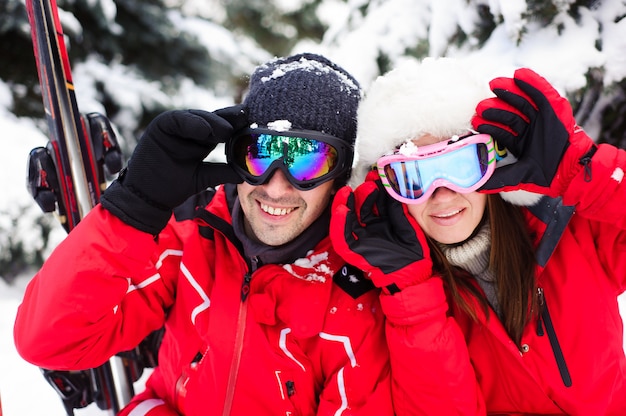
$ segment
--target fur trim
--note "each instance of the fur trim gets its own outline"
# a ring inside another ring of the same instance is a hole
[[[379,77],[373,82],[359,106],[356,148],[356,159],[350,183],[353,187],[363,182],[367,172],[379,157],[391,151],[407,140],[417,138],[427,133],[444,138],[457,134],[464,134],[471,126],[471,119],[475,112],[475,107],[481,100],[494,95],[489,88],[486,73],[482,76],[476,74],[477,65],[466,60],[453,58],[427,58],[420,62],[407,61],[391,71]]]
[[[532,206],[539,202],[539,201],[544,195],[523,190],[516,190],[514,191],[500,192],[499,195],[506,201],[514,205],[525,206]]]

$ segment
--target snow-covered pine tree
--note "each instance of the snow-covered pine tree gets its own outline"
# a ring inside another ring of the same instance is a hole
[[[484,58],[484,63],[502,71],[499,75],[506,75],[513,67],[530,66],[548,78],[568,96],[574,108],[577,120],[599,143],[606,142],[626,148],[626,69],[622,57],[626,42],[626,2],[603,0],[407,0],[348,1],[349,11],[341,18],[337,18],[325,33],[323,42],[332,52],[333,56],[345,61],[361,60],[349,67],[365,85],[406,57],[422,58],[428,56],[476,56]]]

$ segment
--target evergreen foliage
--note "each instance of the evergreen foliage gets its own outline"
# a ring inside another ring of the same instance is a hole
[[[363,71],[360,80],[365,87],[376,76],[388,71],[402,58],[467,54],[481,50],[498,30],[504,27],[513,43],[518,47],[538,30],[547,28],[561,37],[567,37],[572,27],[596,24],[595,47],[601,52],[606,46],[607,22],[618,25],[626,15],[611,0],[526,0],[526,9],[516,14],[501,10],[507,1],[459,0],[454,14],[438,15],[439,0],[302,0],[298,1],[228,0],[57,0],[75,80],[92,83],[77,85],[80,106],[81,94],[86,94],[117,127],[127,156],[148,122],[164,109],[197,106],[207,108],[222,103],[239,102],[245,91],[248,76],[254,65],[270,57],[288,54],[305,44],[315,44],[341,63],[345,56],[343,49],[359,53],[359,65],[345,66],[350,70]],[[47,132],[31,41],[29,25],[23,0],[0,0],[0,79],[9,86],[13,97],[11,113],[35,120],[43,132]],[[594,126],[596,140],[626,148],[626,79],[606,82],[606,66],[594,65],[587,68],[584,87],[565,91],[574,107],[579,125]],[[27,267],[39,265],[50,249],[47,245],[54,218],[39,219],[29,227],[41,229],[41,245],[30,246],[24,243],[16,231],[24,220],[0,208],[0,276],[9,278]],[[600,16],[617,11],[612,20],[601,22]],[[329,21],[328,10],[337,11]],[[369,34],[359,42],[360,32]]]

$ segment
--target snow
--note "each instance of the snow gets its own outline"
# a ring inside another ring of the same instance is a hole
[[[296,62],[284,63],[277,66],[269,76],[265,76],[261,78],[261,82],[264,83],[280,78],[292,71],[299,70],[303,70],[317,74],[332,72],[342,81],[346,88],[356,92],[358,89],[357,85],[345,74],[343,72],[332,69],[319,62],[302,57]]]
[[[467,70],[479,68],[495,75],[510,75],[515,67],[526,66],[537,71],[553,83],[561,92],[581,88],[585,83],[584,74],[588,68],[603,66],[605,85],[626,78],[626,19],[616,20],[623,1],[606,2],[592,10],[583,9],[578,23],[563,14],[560,22],[567,36],[558,36],[553,26],[543,28],[537,23],[524,21],[525,0],[476,0],[472,1],[402,0],[370,1],[369,8],[377,10],[366,15],[359,13],[368,2],[361,0],[340,1],[328,0],[319,10],[319,18],[331,25],[320,45],[303,40],[292,52],[322,52],[352,73],[365,89],[377,75],[376,57],[383,50],[392,62],[401,62],[405,45],[412,45],[428,31],[431,56],[470,56],[474,65]],[[57,395],[42,377],[39,369],[23,361],[16,352],[12,339],[12,325],[25,286],[34,271],[21,275],[10,287],[0,278],[0,395],[5,416],[37,415],[64,416],[65,412]],[[19,217],[13,231],[33,247],[41,243],[27,220],[39,214],[39,209],[28,194],[25,184],[27,154],[33,147],[46,145],[46,123],[14,116],[10,111],[12,104],[8,85],[0,80],[0,129],[2,133],[0,159],[0,213],[10,213],[12,218]],[[124,97],[119,101],[126,103],[120,120],[133,118],[141,104],[137,97],[147,97],[161,104],[174,103],[179,107],[216,108],[231,104],[226,100],[196,88],[190,83],[183,96],[170,97],[159,83],[147,80],[115,62],[100,62],[94,58],[72,68],[79,106],[83,112],[96,111],[105,112],[96,98],[95,85],[97,80],[115,80],[105,85],[109,94]],[[471,27],[476,17],[470,10],[469,3],[489,5],[492,13],[501,15],[504,23],[497,28],[486,45],[480,51],[470,51],[468,46],[452,46],[448,38],[456,25],[462,28]],[[201,36],[202,43],[214,53],[224,52],[225,57],[232,43],[221,27],[198,19],[186,20],[181,16],[175,16],[180,25]],[[267,60],[269,54],[242,40],[240,44],[246,52],[236,57],[251,69],[254,62]],[[185,2],[185,12],[201,16],[215,15],[216,1],[195,1]],[[282,0],[276,3],[282,11],[296,10],[307,0]],[[113,27],[115,12],[114,2],[101,0],[92,2],[105,9]],[[80,32],[82,28],[72,15],[61,13],[61,18],[70,30]],[[106,415],[93,404],[86,409],[76,410],[77,415]],[[52,247],[66,235],[58,223],[51,234]],[[621,312],[626,314],[626,294],[619,298]],[[593,125],[587,125],[585,130],[593,136]],[[597,51],[596,44],[603,44],[603,51]],[[6,215],[0,215],[0,221],[6,221]],[[522,36],[521,27],[528,29]],[[598,21],[603,29],[598,31]]]

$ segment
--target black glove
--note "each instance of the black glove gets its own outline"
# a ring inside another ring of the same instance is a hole
[[[376,286],[382,288],[389,294],[393,294],[409,286],[423,282],[432,275],[432,261],[425,235],[415,220],[408,212],[405,205],[391,198],[383,188],[379,180],[364,182],[353,193],[348,186],[339,189],[333,201],[330,235],[335,251],[349,263],[363,270]]]
[[[554,197],[562,196],[572,179],[587,163],[595,150],[593,142],[575,122],[570,104],[543,78],[528,68],[523,68],[515,71],[514,78],[497,78],[491,81],[490,86],[497,97],[483,100],[477,106],[477,114],[472,120],[473,127],[481,133],[490,134],[498,144],[508,149],[518,160],[514,163],[497,168],[491,178],[481,189],[490,192],[508,191],[520,189]]]
[[[156,235],[164,228],[171,215],[172,210],[194,194],[211,186],[224,183],[242,183],[241,177],[226,164],[202,162],[217,145],[230,139],[234,132],[248,125],[247,117],[241,104],[216,111],[212,113],[200,110],[178,110],[165,112],[156,117],[148,126],[133,153],[126,167],[104,193],[101,199],[102,206],[126,223],[140,230]]]

